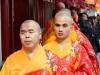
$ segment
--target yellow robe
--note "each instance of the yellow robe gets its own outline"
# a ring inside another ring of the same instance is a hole
[[[53,35],[48,39],[47,40],[47,44],[44,45],[44,48],[50,50],[52,50],[50,51],[57,55],[61,58],[62,58],[69,54],[71,51],[70,51],[72,47],[72,45],[71,41],[73,41],[73,42],[77,40],[78,38],[75,31],[71,31],[70,35],[69,36],[66,41],[66,44],[64,46],[62,51],[59,47],[58,44],[55,39],[57,38]],[[75,55],[73,51],[72,54],[73,55]]]
[[[37,71],[38,70],[47,68],[50,73],[50,70],[47,58],[45,53],[42,47],[40,45],[38,49],[34,54],[34,57],[30,60],[24,50],[22,49],[16,52],[9,56],[5,62],[1,71],[1,74],[0,75],[22,75],[29,72],[33,71]]]

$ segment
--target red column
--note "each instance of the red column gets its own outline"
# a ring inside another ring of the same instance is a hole
[[[43,19],[43,26],[41,27],[45,27],[46,23],[47,25],[48,17],[48,1],[43,1],[43,17],[42,15]]]
[[[2,33],[2,50],[3,60],[7,59],[6,58],[10,53],[10,31],[9,26],[10,28],[9,21],[9,0],[1,0],[1,25],[2,31],[1,29]]]
[[[28,19],[29,15],[29,0],[1,0],[1,20],[2,34],[2,47],[3,59],[4,61],[7,57],[9,55],[13,52],[14,52],[19,49],[21,48],[21,46],[19,36],[19,29],[20,25],[24,20]],[[11,8],[14,7],[14,9]]]

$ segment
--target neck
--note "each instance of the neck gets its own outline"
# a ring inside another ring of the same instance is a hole
[[[36,47],[28,48],[22,47],[24,51],[25,51],[29,58],[31,60],[34,55],[34,54],[37,50],[39,46],[39,44],[37,45],[34,46]]]
[[[61,51],[62,50],[64,49],[65,42],[66,44],[66,39],[56,39],[58,43],[58,45]]]
[[[67,38],[65,39],[56,39],[60,47],[61,45],[63,47],[65,45]]]

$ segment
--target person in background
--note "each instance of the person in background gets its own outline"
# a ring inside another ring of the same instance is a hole
[[[47,57],[43,48],[40,43],[41,37],[41,30],[39,25],[36,21],[32,20],[27,20],[23,22],[20,27],[20,39],[22,44],[22,48],[9,56],[6,60],[1,70],[1,74],[0,75],[51,75],[50,72],[50,70]]]
[[[95,16],[91,16],[90,18],[89,16],[89,21],[91,24],[91,28],[89,30],[89,39],[93,47],[96,54],[97,54],[97,53],[100,49],[99,42],[98,38],[99,39],[98,35],[99,37],[98,32],[98,31],[96,23],[96,17]]]
[[[53,9],[52,13],[52,17],[54,17],[56,13],[60,10],[65,8],[66,7],[64,3],[62,2],[58,2],[55,7],[55,9]]]
[[[81,13],[81,14],[78,24],[79,22],[79,27],[82,33],[85,34],[88,39],[90,39],[90,33],[92,32],[90,32],[92,24],[91,23],[88,18],[88,17],[87,13]]]
[[[97,41],[98,44],[99,42],[99,48],[98,52],[100,52],[100,15],[97,15],[97,22],[95,27],[97,36],[96,35]]]
[[[70,7],[72,17],[75,23],[78,25],[79,16],[78,15],[77,8],[75,7]]]

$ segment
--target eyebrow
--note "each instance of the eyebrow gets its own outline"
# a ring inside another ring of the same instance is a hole
[[[25,32],[27,30],[21,29],[20,32]],[[34,29],[28,29],[28,31],[34,31]]]
[[[27,31],[34,31],[34,29],[30,29]]]

